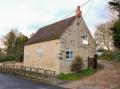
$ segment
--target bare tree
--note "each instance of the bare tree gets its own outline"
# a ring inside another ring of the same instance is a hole
[[[108,22],[104,24],[99,25],[97,28],[97,29],[95,33],[95,39],[98,47],[102,48],[106,48],[109,52],[110,51],[114,48],[113,45],[112,33],[111,28],[113,25],[113,23],[114,21],[110,22]]]

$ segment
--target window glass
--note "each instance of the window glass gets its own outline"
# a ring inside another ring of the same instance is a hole
[[[66,58],[69,59],[69,51],[66,51]]]
[[[84,45],[88,45],[88,35],[86,34],[84,34],[82,38],[83,44]]]
[[[70,59],[73,59],[73,51],[70,51]]]
[[[74,57],[74,52],[70,50],[67,50],[66,53],[66,59],[68,60],[72,60]]]

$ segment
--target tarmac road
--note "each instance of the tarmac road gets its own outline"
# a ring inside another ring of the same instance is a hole
[[[26,79],[21,77],[8,74],[6,74],[0,73],[0,89],[64,89],[58,86],[45,83],[41,82],[38,82]]]

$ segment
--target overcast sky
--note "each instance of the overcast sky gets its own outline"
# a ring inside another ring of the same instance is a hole
[[[0,37],[1,37],[7,33],[12,29],[17,29],[24,34],[28,36],[33,32],[35,32],[41,27],[52,23],[62,19],[64,17],[75,10],[77,6],[82,4],[88,0],[0,0]],[[108,20],[109,18],[107,17],[108,9],[107,11],[108,4],[106,3],[110,0],[91,0],[87,5],[81,8],[83,13],[83,17],[86,23],[92,34],[94,34],[95,30],[95,26]],[[75,15],[75,13],[71,14],[74,15]],[[89,11],[88,12],[88,13],[85,12]]]

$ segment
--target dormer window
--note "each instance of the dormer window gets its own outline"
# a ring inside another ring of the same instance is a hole
[[[82,37],[83,45],[87,46],[88,44],[88,34],[84,34]]]

